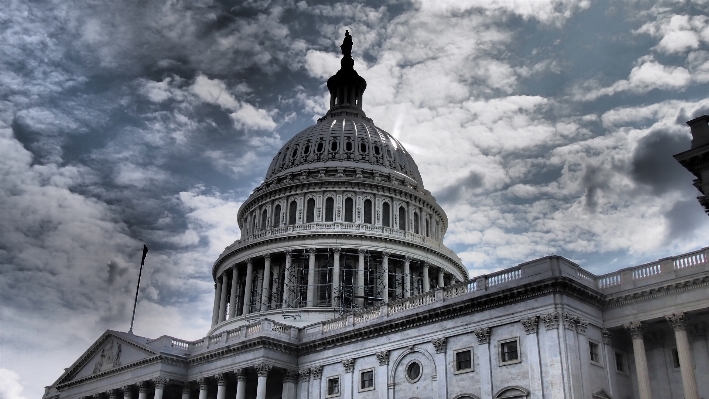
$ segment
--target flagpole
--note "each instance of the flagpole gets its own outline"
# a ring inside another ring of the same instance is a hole
[[[143,252],[142,257],[140,268],[139,275],[134,302],[134,304],[131,321],[131,327],[130,325],[129,333],[133,334],[133,327],[136,308],[141,277],[145,259],[148,252],[148,247],[144,244]]]

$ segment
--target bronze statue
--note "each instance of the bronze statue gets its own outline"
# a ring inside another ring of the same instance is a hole
[[[351,52],[353,44],[352,38],[348,30],[346,30],[345,37],[343,41],[343,43],[340,47],[343,55],[345,57],[351,57]]]

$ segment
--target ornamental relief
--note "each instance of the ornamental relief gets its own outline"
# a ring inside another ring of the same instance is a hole
[[[93,375],[116,367],[118,367],[121,365],[121,342],[115,342],[115,346],[112,338],[102,349],[98,358],[98,359],[94,365]]]

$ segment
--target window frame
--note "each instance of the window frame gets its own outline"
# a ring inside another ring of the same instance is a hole
[[[365,198],[363,202],[363,223],[366,224],[374,224],[373,209],[373,200],[368,198]],[[369,206],[366,205],[369,204]],[[366,217],[369,216],[369,218]],[[366,211],[368,210],[369,212]]]
[[[467,347],[454,350],[453,355],[454,370],[454,374],[460,374],[472,372],[475,370],[474,363],[474,357],[473,346]],[[468,352],[470,355],[470,367],[465,369],[458,369],[458,353]]]
[[[623,375],[628,375],[628,367],[627,356],[624,352],[617,350],[614,349],[615,371],[618,373],[625,374]],[[623,367],[621,368],[623,369],[618,369],[618,360],[620,354],[621,363]]]
[[[413,359],[407,363],[405,368],[404,369],[404,374],[407,381],[412,384],[418,382],[421,378],[423,374],[423,367],[420,361],[416,359]],[[409,367],[415,363],[418,364],[419,368],[419,373],[417,377],[418,378],[413,379],[409,377]]]
[[[326,392],[326,398],[340,397],[342,391],[341,387],[341,383],[340,375],[334,375],[326,378],[326,383],[325,388]],[[330,394],[330,381],[333,380],[337,380],[337,393]]]
[[[335,222],[335,198],[332,196],[327,196],[325,197],[324,210],[324,216],[323,221],[329,223]],[[331,200],[332,207],[331,209],[327,209],[329,204]]]
[[[597,341],[590,339],[588,340],[589,346],[589,357],[590,363],[600,367],[604,367],[603,362],[603,353],[601,344]],[[593,354],[592,349],[592,345],[595,345],[596,349],[596,355],[598,356],[598,360],[594,360],[592,354]]]
[[[359,371],[359,382],[358,386],[359,388],[358,392],[366,392],[370,391],[375,390],[376,386],[376,376],[375,369],[373,368],[366,368],[368,369],[363,369]],[[363,374],[368,372],[372,372],[372,386],[370,387],[363,387]]]
[[[501,340],[498,341],[498,356],[499,366],[505,366],[514,364],[521,363],[521,349],[519,336],[507,339]],[[512,342],[516,342],[516,348],[517,358],[512,360],[506,361],[503,360],[503,348],[505,344],[511,343]]]
[[[391,204],[387,201],[383,201],[381,206],[382,208],[382,218],[381,223],[382,227],[386,227],[391,228]]]
[[[306,199],[306,222],[304,223],[314,223],[315,221],[315,214],[316,202],[315,198],[311,197]]]
[[[681,365],[679,357],[678,350],[676,347],[672,347],[674,348],[670,348],[670,360],[674,370],[676,371],[681,369]]]
[[[355,221],[355,217],[354,213],[355,203],[354,198],[350,196],[345,196],[344,199],[344,213],[343,222],[348,223],[354,223]],[[349,206],[348,208],[348,204],[349,202]],[[349,217],[348,219],[348,215],[349,213]]]

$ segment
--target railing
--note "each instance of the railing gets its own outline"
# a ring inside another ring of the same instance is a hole
[[[390,304],[388,308],[388,315],[392,315],[400,312],[429,304],[435,302],[435,294],[432,292],[424,294],[410,298]]]
[[[602,276],[597,279],[597,285],[599,289],[602,289],[622,284],[621,283],[621,274],[618,272],[610,275]]]
[[[322,331],[323,333],[331,331],[337,329],[342,328],[348,325],[348,317],[347,316],[343,317],[342,317],[328,321],[322,323]]]
[[[256,322],[256,323],[246,326],[246,335],[249,336],[251,335],[262,331],[262,323],[260,322]]]
[[[632,271],[632,276],[634,280],[642,279],[656,275],[662,273],[660,264],[653,264],[655,265],[644,266],[636,269]]]
[[[380,317],[382,313],[382,307],[378,307],[373,309],[361,312],[356,313],[354,316],[354,323],[357,324],[366,322],[376,318]]]
[[[463,295],[467,293],[472,292],[477,290],[477,279],[475,280],[468,280],[454,285],[446,288],[444,288],[444,298],[448,299],[453,298],[457,296]]]
[[[504,270],[487,277],[486,286],[489,287],[515,280],[522,278],[522,268],[517,268],[512,270]]]
[[[579,268],[576,269],[577,276],[584,280],[585,280],[590,283],[594,283],[596,280],[596,276],[589,272],[579,267]]]
[[[171,346],[182,350],[188,350],[190,345],[190,342],[182,340],[176,338],[172,338],[171,341]]]
[[[285,324],[274,322],[272,320],[272,326],[271,330],[274,332],[285,335],[290,335],[290,332],[291,326]]]
[[[706,257],[703,251],[697,251],[689,254],[677,257],[673,260],[673,268],[676,270],[683,269],[700,265],[706,263]]]
[[[237,329],[233,329],[226,332],[227,336],[226,339],[227,341],[231,341],[233,340],[241,337],[241,328],[235,328]]]

